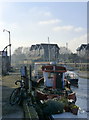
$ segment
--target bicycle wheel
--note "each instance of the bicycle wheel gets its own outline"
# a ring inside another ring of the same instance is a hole
[[[14,105],[19,102],[20,98],[20,88],[15,88],[17,89],[14,89],[10,96],[10,99],[9,100],[11,105]]]

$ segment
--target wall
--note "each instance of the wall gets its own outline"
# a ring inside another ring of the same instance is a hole
[[[9,56],[2,56],[2,74],[5,75],[7,74],[10,69],[10,65]]]

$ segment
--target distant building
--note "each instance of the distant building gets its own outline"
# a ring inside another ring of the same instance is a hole
[[[42,60],[45,61],[58,61],[59,53],[59,49],[60,49],[57,44],[48,44],[42,43],[40,44],[32,45],[30,49],[30,56],[35,58],[38,57]]]
[[[77,52],[78,56],[81,56],[82,57],[86,55],[87,56],[89,56],[89,44],[82,44],[81,46],[77,48]]]

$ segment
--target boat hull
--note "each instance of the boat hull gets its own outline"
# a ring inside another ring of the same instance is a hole
[[[44,100],[56,98],[60,98],[65,95],[61,94],[63,95],[54,94],[50,94],[50,95],[42,92],[38,90],[36,90],[36,97],[40,100]],[[71,99],[76,102],[76,96],[75,92],[68,94],[67,98],[70,100]]]

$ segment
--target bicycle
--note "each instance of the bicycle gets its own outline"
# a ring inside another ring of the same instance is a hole
[[[25,87],[25,83],[24,80],[18,80],[14,83],[17,85],[19,85],[17,83],[19,82],[20,83],[20,87],[14,89],[11,94],[10,97],[10,99],[9,100],[11,105],[15,105],[17,102],[17,104],[21,104],[24,98],[25,99],[27,96],[27,91]]]

